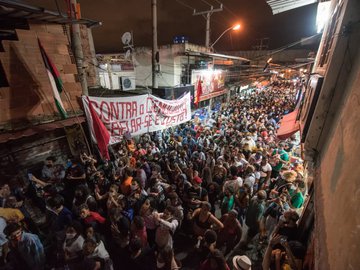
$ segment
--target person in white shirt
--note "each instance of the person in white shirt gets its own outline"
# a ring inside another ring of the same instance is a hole
[[[81,233],[82,228],[80,223],[76,221],[74,221],[67,227],[66,232],[65,240],[63,244],[63,249],[66,263],[69,264],[77,259],[80,258],[83,249],[84,239]]]
[[[269,185],[270,183],[270,179],[272,170],[272,166],[269,164],[267,156],[263,156],[260,166],[260,176],[259,189],[261,189],[264,187]]]
[[[155,237],[155,241],[159,249],[161,249],[167,246],[173,247],[173,240],[172,236],[177,228],[179,223],[177,219],[174,217],[176,209],[173,206],[169,205],[169,207],[168,205],[163,213],[154,213],[154,217],[156,221],[157,224],[159,225],[156,231]]]
[[[252,150],[253,149],[256,147],[256,143],[255,142],[250,135],[247,135],[241,142],[243,145],[248,144],[250,149]]]
[[[230,186],[232,186],[235,193],[236,194],[241,186],[243,185],[243,181],[241,177],[237,176],[238,170],[236,166],[231,166],[230,169],[230,178],[227,179],[224,183],[223,188],[223,192]]]
[[[251,165],[249,165],[246,170],[246,176],[244,182],[245,185],[246,183],[249,187],[252,195],[253,192],[254,186],[256,180],[254,172],[255,172],[255,168]]]

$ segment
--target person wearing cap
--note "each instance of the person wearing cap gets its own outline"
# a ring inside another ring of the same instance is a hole
[[[195,175],[191,180],[191,184],[192,184],[188,189],[187,187],[186,193],[184,199],[188,206],[190,210],[194,210],[200,207],[202,201],[208,201],[208,194],[206,189],[202,187],[201,188],[202,179],[197,175]]]
[[[224,227],[219,233],[217,244],[217,246],[219,249],[225,245],[226,245],[226,249],[224,254],[226,254],[232,250],[237,244],[241,240],[242,232],[242,228],[240,223],[237,219],[238,215],[237,211],[233,209],[228,213],[222,216],[220,220],[223,223]]]
[[[260,227],[260,223],[265,210],[265,200],[267,196],[266,192],[263,190],[259,190],[261,191],[258,191],[256,196],[253,197],[250,201],[248,209],[246,215],[246,225],[249,227],[248,232],[247,238],[248,242],[257,234],[259,233]]]
[[[233,266],[234,270],[251,270],[251,268],[252,264],[250,259],[245,255],[240,256],[238,255],[239,256],[234,256],[232,262],[233,262]]]
[[[284,143],[280,143],[278,148],[273,150],[273,151],[271,154],[271,156],[277,161],[273,164],[272,165],[272,178],[276,178],[279,174],[284,164],[287,164],[289,161],[290,160],[289,155],[284,149],[286,144]]]

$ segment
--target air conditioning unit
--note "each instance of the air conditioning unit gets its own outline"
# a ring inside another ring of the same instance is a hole
[[[123,76],[121,77],[120,78],[121,89],[124,91],[130,90],[134,90],[136,87],[135,79],[136,78],[132,77]]]

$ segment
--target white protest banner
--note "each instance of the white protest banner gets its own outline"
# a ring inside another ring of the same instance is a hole
[[[127,131],[132,135],[139,135],[147,132],[151,132],[165,129],[191,120],[190,93],[177,100],[167,100],[161,99],[152,95],[144,95],[125,97],[113,97],[109,98],[84,96],[82,98],[89,125],[93,127],[93,120],[89,108],[90,101],[97,115],[109,132],[110,136],[110,145],[122,141],[122,137]],[[92,136],[94,140],[94,134]]]

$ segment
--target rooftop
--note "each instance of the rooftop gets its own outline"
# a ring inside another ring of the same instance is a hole
[[[96,26],[101,25],[101,22],[84,18],[76,19],[68,18],[67,14],[61,13],[54,11],[47,10],[43,8],[30,5],[22,2],[7,0],[0,0],[0,22],[10,19],[24,19],[29,20],[40,21],[48,23],[65,24],[72,24],[76,23],[79,24],[83,24],[90,28]]]

